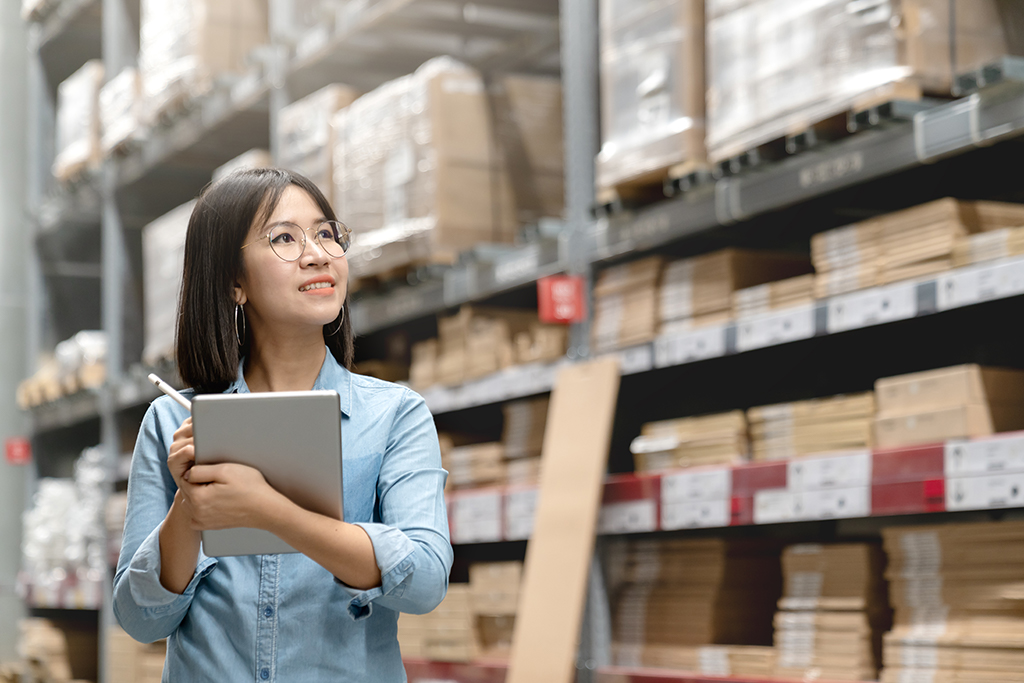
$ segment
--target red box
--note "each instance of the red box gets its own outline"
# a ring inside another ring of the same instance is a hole
[[[945,481],[942,477],[915,481],[896,482],[873,484],[871,493],[872,497],[872,516],[880,516],[940,512],[945,510]]]
[[[945,448],[944,444],[931,444],[927,445],[874,451],[872,461],[872,484],[919,481],[930,479],[941,479],[944,475],[944,458]]]
[[[752,496],[757,490],[768,489],[785,488],[787,484],[787,461],[754,462],[733,468],[732,477],[732,496]]]

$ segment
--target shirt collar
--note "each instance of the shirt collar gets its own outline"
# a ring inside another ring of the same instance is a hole
[[[326,351],[324,362],[313,386],[313,390],[335,390],[340,396],[341,412],[347,416],[351,416],[352,395],[352,388],[351,373],[339,364],[331,352],[329,348],[325,347]],[[250,393],[244,378],[244,357],[239,362],[236,380],[226,389],[224,393]]]

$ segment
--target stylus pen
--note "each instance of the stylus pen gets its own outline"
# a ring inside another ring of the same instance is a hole
[[[149,373],[148,378],[156,387],[169,396],[175,401],[190,411],[191,411],[191,402],[181,394],[153,373]]]

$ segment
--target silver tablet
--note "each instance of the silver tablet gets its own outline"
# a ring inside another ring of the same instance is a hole
[[[240,463],[258,469],[270,485],[301,507],[339,520],[343,520],[340,395],[333,391],[310,391],[236,394],[202,394],[192,399],[193,432],[196,464]],[[203,552],[209,556],[227,556],[297,552],[294,548],[264,529],[234,528],[202,532]]]

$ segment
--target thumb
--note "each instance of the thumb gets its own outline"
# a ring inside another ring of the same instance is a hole
[[[219,482],[223,480],[222,473],[223,466],[219,465],[193,465],[182,477],[192,485]]]

